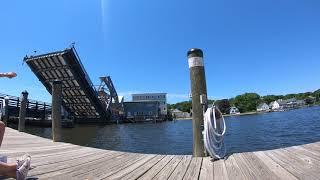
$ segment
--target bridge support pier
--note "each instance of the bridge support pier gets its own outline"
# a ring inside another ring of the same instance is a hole
[[[26,109],[28,98],[28,93],[27,91],[23,91],[21,94],[21,102],[19,114],[19,121],[18,128],[19,132],[21,132],[25,131],[25,123],[26,113]]]
[[[190,49],[187,54],[189,67],[190,71],[191,89],[192,97],[192,115],[193,137],[193,157],[201,157],[205,156],[205,151],[202,132],[204,127],[204,118],[203,113],[205,109],[206,111],[207,105],[203,102],[200,101],[206,101],[207,93],[206,85],[205,74],[203,59],[203,53],[201,49]]]
[[[62,96],[62,82],[57,80],[53,82],[52,87],[52,137],[54,142],[58,142],[61,141],[61,114]]]

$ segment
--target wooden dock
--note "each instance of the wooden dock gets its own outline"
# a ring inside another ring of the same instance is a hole
[[[55,143],[50,140],[25,133],[21,133],[11,128],[6,128],[5,136],[0,150],[0,154],[8,156],[8,161],[13,161],[18,157],[27,152],[32,155],[32,165],[33,169],[29,172],[29,177],[37,179],[139,179],[170,179],[174,180],[181,179],[273,179],[320,179],[320,142],[298,146],[272,150],[243,153],[237,153],[230,156],[225,160],[211,162],[209,158],[194,158],[188,155],[167,155],[147,154],[131,153],[85,147],[80,146],[67,143]]]

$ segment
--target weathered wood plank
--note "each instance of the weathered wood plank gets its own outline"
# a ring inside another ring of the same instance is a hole
[[[291,148],[297,153],[302,154],[309,157],[314,159],[320,161],[320,153],[317,153],[311,150],[309,150],[301,146],[295,146]]]
[[[75,167],[85,163],[87,163],[103,157],[109,153],[107,152],[103,153],[101,153],[90,156],[88,156],[85,158],[74,159],[70,161],[66,162],[62,162],[41,166],[41,168],[36,168],[31,171],[30,170],[31,175],[35,175],[48,174],[46,173],[61,171],[61,170]]]
[[[171,161],[174,156],[170,155],[169,155],[167,156],[166,156],[162,159],[154,166],[150,169],[144,174],[140,177],[138,179],[144,180],[148,180],[153,178],[157,173],[161,171],[162,167],[163,169],[165,165]]]
[[[193,157],[191,161],[187,170],[183,178],[185,180],[189,180],[198,179],[199,177],[200,169],[202,162],[202,158],[198,157]]]
[[[146,158],[149,159],[151,155],[152,156],[155,156],[153,155],[141,154],[137,154],[132,157],[124,159],[120,161],[117,164],[113,163],[112,162],[112,166],[105,168],[104,167],[104,171],[100,171],[98,177],[99,179],[103,179],[109,176],[134,164],[141,160]]]
[[[75,179],[79,179],[79,177],[74,177],[75,175],[80,174],[89,173],[89,174],[98,167],[106,165],[112,161],[114,160],[112,159],[119,157],[119,156],[123,156],[126,154],[123,152],[110,152],[99,158],[93,158],[92,160],[81,163],[78,163],[73,166],[62,169],[58,171],[54,171],[49,173],[39,175],[38,177],[41,179],[44,178],[48,178],[55,179],[56,177],[60,177],[61,175],[66,174],[70,175],[71,177]]]
[[[157,155],[157,156],[144,164],[136,169],[129,173],[123,177],[121,177],[121,179],[132,180],[136,179],[143,175],[144,174],[161,160],[166,156],[164,155]]]
[[[284,180],[288,180],[293,179],[291,180],[296,180],[297,178],[288,171],[282,167],[282,166],[277,163],[263,152],[261,151],[257,151],[259,152],[254,152],[255,155],[262,161],[263,161],[266,166],[273,172],[275,173],[278,178]]]
[[[45,157],[39,158],[33,157],[33,162],[32,160],[33,165],[38,167],[52,164],[59,163],[67,163],[73,160],[75,160],[85,158],[88,156],[89,156],[100,153],[100,151],[96,151],[91,149],[84,148],[86,149],[77,150],[76,152],[68,154],[64,154],[59,156],[55,155],[49,157]]]
[[[169,180],[179,180],[183,179],[184,176],[186,172],[188,167],[190,164],[192,158],[193,157],[189,155],[185,155],[174,171],[172,173],[169,178]]]
[[[214,161],[214,179],[217,180],[229,180],[229,179],[225,163],[225,160],[224,159],[220,160]]]
[[[254,153],[250,152],[251,153],[241,153],[240,156],[243,159],[246,164],[248,169],[250,169],[254,176],[252,176],[256,178],[254,179],[269,179],[273,180],[278,179],[278,178],[275,173],[268,168],[269,167],[265,165],[265,162],[260,160]]]
[[[236,153],[238,154],[234,154],[233,157],[235,161],[237,164],[237,165],[245,178],[246,179],[251,180],[258,179],[258,178],[253,171],[253,169],[251,169],[249,165],[240,153]]]
[[[287,154],[290,158],[294,159],[297,161],[301,161],[305,162],[306,165],[303,167],[307,167],[307,171],[304,172],[307,173],[311,174],[315,177],[320,177],[320,173],[319,169],[320,165],[320,161],[304,154],[305,153],[301,153],[297,152],[297,149],[291,148],[286,148],[278,150],[280,151]]]
[[[183,157],[184,156],[174,156],[172,160],[152,179],[157,179],[159,180],[164,179],[168,179],[171,174],[175,169],[177,166],[181,161]]]
[[[209,180],[209,179],[213,180],[214,178],[214,167],[213,163],[209,157],[205,157],[207,158],[203,158],[202,166],[201,167],[200,171],[200,175],[199,179],[202,180]]]
[[[306,165],[305,164],[304,162],[300,161],[297,162],[296,160],[289,157],[287,155],[280,152],[279,153],[279,149],[275,150],[269,151],[267,151],[264,153],[268,156],[274,161],[280,165],[288,171],[299,179],[318,179],[307,173],[307,167],[302,167]]]
[[[234,155],[232,155],[228,157],[225,161],[225,163],[229,179],[243,179],[247,178],[243,175],[241,170],[240,169],[240,168],[236,162],[235,157],[234,159]]]
[[[320,153],[320,147],[318,147],[316,143],[312,144],[308,144],[304,145],[301,146],[307,149],[318,153],[319,155]]]
[[[123,179],[123,177],[130,173],[144,164],[153,159],[158,155],[146,155],[146,156],[129,166],[111,175],[106,177],[105,179],[111,179],[109,180],[118,179]]]
[[[120,156],[116,158],[113,158],[106,163],[104,163],[101,165],[95,166],[95,169],[89,172],[87,171],[83,171],[82,173],[74,175],[74,177],[79,178],[97,179],[101,179],[109,176],[117,172],[122,169],[127,167],[139,160],[145,157],[146,156],[142,154],[126,153],[122,156]]]
[[[0,154],[8,156],[10,158],[14,158],[14,159],[23,155],[26,153],[29,153],[32,157],[36,155],[43,155],[52,153],[56,153],[65,151],[70,150],[79,149],[82,147],[68,146],[64,146],[66,147],[62,147],[58,148],[56,147],[50,148],[37,150],[31,151],[32,148],[31,148],[28,150],[15,150],[11,152],[12,151],[4,151],[0,150]]]

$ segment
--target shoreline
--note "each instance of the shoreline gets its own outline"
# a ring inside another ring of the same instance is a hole
[[[314,104],[316,105],[307,105],[299,108],[287,109],[283,111],[266,111],[260,112],[254,111],[248,112],[237,114],[225,114],[222,116],[227,117],[242,116],[250,115],[254,115],[267,113],[280,112],[284,112],[296,109],[307,108],[318,106],[320,105],[318,104]],[[179,120],[192,120],[192,117],[188,117],[190,118],[177,118],[172,121]]]

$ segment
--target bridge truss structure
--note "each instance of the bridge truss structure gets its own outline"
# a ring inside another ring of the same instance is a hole
[[[74,118],[75,122],[81,123],[92,122],[110,122],[112,117],[111,104],[110,99],[117,97],[117,94],[110,77],[101,78],[99,79],[105,83],[105,87],[101,85],[101,88],[96,89],[89,77],[83,65],[82,64],[77,52],[73,46],[64,50],[35,56],[26,56],[24,60],[39,80],[45,87],[50,94],[52,93],[52,82],[58,80],[62,82],[62,106],[68,113],[68,114]],[[108,87],[108,93],[104,90]],[[106,93],[102,97],[102,91]]]

